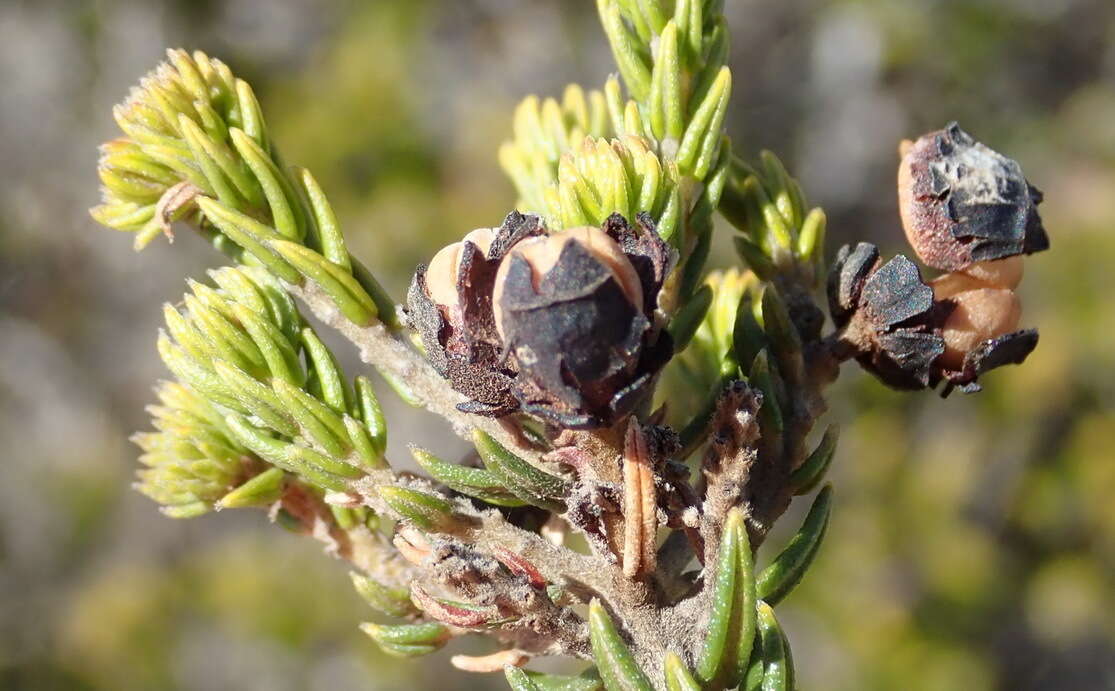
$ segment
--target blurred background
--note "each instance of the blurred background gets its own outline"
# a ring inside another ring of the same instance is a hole
[[[473,227],[496,225],[514,201],[494,159],[515,103],[528,93],[557,94],[568,81],[602,85],[611,61],[590,2],[497,0],[376,2],[164,0],[78,2],[2,0],[0,9],[0,380],[0,688],[129,690],[502,688],[503,680],[450,671],[447,651],[414,663],[385,659],[355,626],[370,614],[352,590],[343,564],[323,555],[317,543],[285,534],[257,512],[234,512],[175,522],[129,488],[137,454],[127,436],[144,426],[153,382],[166,375],[153,348],[162,305],[219,258],[189,235],[135,255],[129,237],[97,228],[85,211],[97,201],[96,144],[116,134],[109,110],[170,46],[205,49],[253,84],[286,159],[313,169],[336,207],[353,249],[400,295],[414,264]],[[891,253],[902,250],[893,183],[898,142],[956,119],[977,138],[1017,159],[1047,197],[1042,209],[1055,249],[1030,260],[1022,290],[1025,324],[1040,326],[1043,341],[1025,366],[993,373],[983,394],[949,398],[893,393],[850,366],[833,392],[831,417],[845,429],[833,474],[838,500],[827,544],[808,580],[782,609],[805,689],[1115,689],[1115,298],[1115,10],[1111,0],[727,0],[735,87],[728,131],[749,158],[765,147],[778,152],[829,216],[832,245],[867,238]],[[387,400],[393,447],[417,437],[444,451],[456,448],[440,425]]]

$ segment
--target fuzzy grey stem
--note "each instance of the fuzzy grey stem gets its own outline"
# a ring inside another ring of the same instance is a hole
[[[392,332],[379,322],[367,327],[357,326],[343,316],[328,296],[315,284],[308,282],[300,286],[287,284],[287,289],[304,302],[313,314],[324,323],[339,332],[357,348],[362,361],[394,377],[404,384],[425,409],[447,420],[456,434],[463,439],[471,442],[473,429],[481,429],[509,449],[514,449],[518,455],[531,462],[538,462],[538,451],[522,445],[521,437],[513,434],[495,419],[461,412],[455,406],[466,400],[464,396],[452,390],[448,384],[419,353],[397,332]]]

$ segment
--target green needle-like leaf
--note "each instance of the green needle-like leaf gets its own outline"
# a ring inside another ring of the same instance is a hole
[[[684,350],[700,325],[712,301],[713,295],[711,287],[706,284],[701,287],[675,315],[670,324],[669,330],[674,342],[675,353]]]
[[[315,221],[321,246],[321,252],[324,257],[348,272],[352,271],[351,261],[344,238],[331,205],[316,180],[307,169],[297,169],[297,178],[305,194]]]
[[[376,305],[356,280],[341,267],[329,261],[319,254],[301,245],[289,241],[271,240],[269,246],[300,273],[318,285],[333,301],[344,316],[358,326],[368,326],[374,321],[378,313]]]
[[[603,26],[617,64],[628,90],[635,99],[641,102],[646,101],[649,95],[651,80],[650,70],[636,47],[636,37],[632,36],[625,25],[618,4],[613,0],[598,0],[598,6]]]
[[[340,367],[332,353],[310,327],[304,327],[299,335],[312,367],[321,400],[335,412],[344,414],[347,410],[352,397],[345,383]]]
[[[298,241],[305,237],[305,222],[298,204],[298,200],[288,180],[277,168],[269,155],[264,152],[256,141],[238,128],[230,128],[230,139],[238,152],[247,164],[263,189],[276,231],[285,238]]]
[[[750,369],[749,382],[763,393],[763,400],[759,415],[764,427],[764,433],[768,435],[781,433],[784,428],[783,406],[780,400],[780,392],[782,388],[775,372],[769,359],[768,351],[764,348],[755,358]]]
[[[790,483],[795,495],[802,495],[811,492],[823,479],[834,457],[839,434],[839,428],[835,424],[829,426],[817,447],[803,463],[791,474]]]
[[[678,149],[676,160],[680,171],[702,180],[711,165],[715,148],[721,135],[721,129],[731,90],[731,74],[729,68],[723,67],[688,124]]]
[[[564,479],[541,470],[515,455],[482,430],[476,429],[473,435],[474,444],[487,469],[497,476],[504,486],[521,499],[531,504],[554,511],[564,511],[564,505],[562,501],[568,494],[568,484]]]
[[[664,675],[668,691],[702,691],[702,687],[693,676],[677,654],[671,651],[666,654],[664,661]]]
[[[370,380],[363,376],[357,376],[354,382],[357,408],[359,416],[367,429],[377,455],[381,455],[385,452],[387,441],[387,430],[386,421],[381,407]]]
[[[506,679],[512,691],[542,691],[532,681],[525,671],[517,667],[507,665],[504,670]]]
[[[783,551],[760,573],[756,584],[758,596],[771,605],[776,604],[786,597],[800,581],[816,555],[826,531],[832,502],[832,486],[827,484],[816,497],[798,532]]]
[[[284,482],[285,472],[278,468],[271,468],[254,477],[222,497],[216,504],[216,508],[238,508],[269,505],[280,498]]]
[[[764,287],[761,301],[764,330],[768,337],[771,351],[777,360],[779,371],[786,375],[789,386],[800,386],[804,371],[804,364],[802,358],[802,340],[797,328],[791,320],[788,308],[774,284],[768,284]]]
[[[571,676],[547,674],[527,670],[523,670],[528,678],[539,691],[602,691],[604,686],[595,669],[591,668],[578,676]]]
[[[420,448],[412,445],[411,452],[416,462],[435,480],[461,493],[498,506],[522,506],[526,504],[508,490],[496,474],[486,469],[468,467],[447,462]]]
[[[216,200],[198,196],[196,202],[203,214],[229,238],[279,277],[290,283],[300,283],[302,279],[299,271],[283,259],[265,243],[269,240],[276,240],[280,237],[274,230],[250,217],[226,207]]]
[[[439,530],[448,525],[453,519],[453,505],[442,498],[432,494],[406,488],[385,485],[377,487],[376,491],[389,507],[403,518],[426,530]]]
[[[361,624],[361,629],[374,640],[385,653],[398,657],[416,657],[431,653],[443,646],[451,636],[445,626],[437,623],[430,623],[395,625],[379,625],[371,623]]]
[[[697,663],[697,675],[711,688],[730,688],[735,686],[743,675],[750,655],[755,629],[755,578],[751,552],[743,512],[737,507],[729,512],[725,521],[712,584],[712,610],[709,618],[706,638]]]
[[[598,600],[594,599],[589,607],[589,624],[591,644],[595,661],[605,687],[609,691],[653,691],[653,686],[616,629],[612,619]]]
[[[790,678],[787,663],[785,646],[783,646],[784,636],[771,606],[765,602],[759,602],[758,609],[759,654],[762,661],[763,673],[761,687],[761,691],[792,691],[789,684]]]
[[[357,592],[369,606],[384,614],[395,617],[403,617],[412,615],[418,612],[411,601],[408,588],[393,588],[380,583],[368,576],[355,572],[350,572],[350,576]]]
[[[297,423],[302,434],[329,455],[336,458],[344,457],[350,449],[346,430],[342,418],[318,400],[301,389],[295,387],[280,379],[275,379],[272,386],[284,409]]]

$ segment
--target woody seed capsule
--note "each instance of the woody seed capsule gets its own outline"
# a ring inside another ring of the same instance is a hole
[[[954,122],[942,129],[923,135],[916,142],[904,142],[898,176],[899,208],[906,236],[919,258],[928,266],[947,271],[962,269],[972,264],[1041,251],[1049,248],[1049,240],[1037,210],[1043,195],[1026,180],[1018,163],[976,141]]]
[[[421,335],[431,362],[454,387],[471,399],[457,406],[465,411],[499,417],[520,408],[564,428],[584,428],[608,425],[634,408],[673,349],[656,313],[658,293],[673,262],[673,251],[658,237],[648,216],[632,227],[621,215],[613,215],[600,227],[580,227],[549,234],[538,218],[512,212],[498,230],[476,230],[461,241],[440,250],[427,266],[418,268],[408,296],[408,316]]]

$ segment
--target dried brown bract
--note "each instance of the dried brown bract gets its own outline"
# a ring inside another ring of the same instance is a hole
[[[419,331],[431,362],[456,390],[472,399],[458,407],[467,412],[499,416],[521,409],[564,428],[590,428],[608,425],[630,412],[648,390],[655,375],[670,357],[672,347],[656,313],[658,293],[673,263],[673,253],[658,236],[649,217],[642,217],[634,227],[618,214],[609,218],[602,227],[580,227],[549,234],[537,217],[511,213],[499,229],[474,231],[463,240],[440,251],[428,266],[419,267],[407,297],[410,323]]]
[[[901,254],[882,265],[876,246],[860,242],[855,248],[844,246],[838,253],[829,281],[829,297],[833,318],[844,331],[846,340],[856,345],[858,362],[889,385],[901,389],[920,389],[931,385],[935,378],[933,365],[945,349],[939,326],[942,319],[934,302],[932,289],[922,281],[918,267]]]

